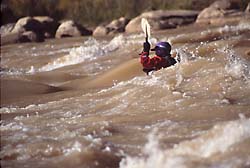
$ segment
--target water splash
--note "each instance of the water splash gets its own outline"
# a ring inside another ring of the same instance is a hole
[[[83,45],[79,47],[73,48],[69,51],[69,54],[59,58],[55,60],[40,68],[39,71],[49,71],[66,66],[71,65],[78,64],[85,61],[89,61],[97,59],[99,57],[106,55],[109,53],[114,51],[122,47],[123,44],[126,43],[126,39],[122,36],[124,35],[120,35],[115,37],[109,42],[105,41],[98,41],[94,38],[92,37],[87,40]]]
[[[246,61],[241,58],[242,57],[236,56],[235,52],[227,48],[224,48],[223,50],[227,55],[228,62],[226,66],[225,67],[226,72],[233,77],[237,79],[240,78],[250,79],[250,64]]]
[[[241,142],[250,137],[250,119],[246,119],[245,117],[241,117],[241,119],[234,121],[227,122],[223,124],[216,125],[210,130],[206,133],[190,141],[184,141],[179,144],[174,146],[174,148],[165,151],[160,148],[159,141],[159,136],[157,137],[154,133],[149,135],[149,141],[145,146],[143,152],[144,157],[132,157],[128,156],[120,162],[120,168],[147,168],[156,167],[160,168],[183,167],[191,167],[193,161],[200,161],[213,156],[217,154],[223,155],[229,148],[236,144]],[[234,165],[231,167],[237,166],[238,162],[229,163]],[[217,162],[218,166],[221,164]]]

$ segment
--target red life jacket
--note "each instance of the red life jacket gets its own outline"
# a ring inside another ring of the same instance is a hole
[[[151,71],[155,70],[155,71],[160,69],[165,68],[172,65],[176,63],[176,61],[172,58],[162,57],[155,55],[157,56],[151,57],[153,58],[148,57],[148,53],[146,52],[142,52],[141,55],[140,60],[141,58],[141,64],[143,65],[144,71],[145,72],[147,73]],[[174,60],[169,60],[172,59]]]

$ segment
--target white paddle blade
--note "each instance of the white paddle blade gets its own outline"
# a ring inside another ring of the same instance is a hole
[[[141,26],[143,31],[145,35],[145,37],[149,37],[147,38],[149,39],[151,35],[150,26],[148,22],[145,18],[142,18],[141,21]]]
[[[146,20],[147,19],[143,18],[141,20],[141,27],[146,37]]]

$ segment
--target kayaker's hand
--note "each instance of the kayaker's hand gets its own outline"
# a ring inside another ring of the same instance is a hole
[[[150,43],[148,42],[144,42],[143,45],[143,50],[144,52],[148,52],[149,54],[150,47]]]

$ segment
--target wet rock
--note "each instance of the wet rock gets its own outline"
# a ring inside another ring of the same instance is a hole
[[[31,31],[40,33],[43,32],[42,29],[43,28],[42,24],[38,21],[34,19],[31,17],[26,17],[19,19],[15,25],[15,26],[12,31],[13,32],[23,33],[23,32],[27,31]]]
[[[120,18],[115,20],[114,20],[108,24],[106,25],[101,25],[96,28],[93,33],[94,36],[104,36],[109,34],[113,34],[123,32],[125,31],[125,26],[128,24],[129,20],[127,18],[123,17]]]
[[[213,3],[207,8],[203,9],[200,13],[197,18],[196,23],[209,24],[217,25],[221,25],[229,23],[233,23],[238,22],[243,15],[243,13],[237,9],[239,9],[240,0],[218,0],[220,1],[216,1]]]
[[[119,32],[124,32],[125,30],[125,26],[128,24],[129,20],[127,18],[123,17],[120,18],[116,20],[113,20],[111,23],[106,26],[109,30],[109,31],[114,33]]]
[[[239,6],[240,0],[218,0],[216,1],[210,5],[210,7],[224,10],[235,9],[239,9]]]
[[[18,40],[18,42],[40,42],[41,38],[40,40],[39,38],[35,32],[31,31],[27,31],[23,33],[22,33]]]
[[[127,24],[126,28],[126,32],[130,33],[135,32],[141,31],[141,25],[140,23],[142,18],[146,18],[149,22],[153,30],[158,30],[171,28],[175,28],[178,26],[189,24],[195,22],[198,13],[197,11],[181,10],[176,10],[168,11],[158,10],[156,11],[152,11],[144,13],[133,19]]]
[[[108,34],[109,32],[109,31],[105,26],[101,25],[97,27],[96,28],[93,33],[93,36],[104,36]]]
[[[3,40],[2,44],[6,44],[20,42],[43,42],[45,37],[49,38],[50,37],[54,37],[55,35],[56,28],[58,27],[58,23],[56,22],[51,18],[47,16],[38,16],[34,17],[24,17],[20,19],[14,24],[6,25],[5,27],[1,28],[1,36],[2,34],[1,40]]]
[[[56,38],[68,37],[72,37],[81,36],[81,32],[80,31],[76,25],[76,23],[70,20],[71,21],[66,21],[61,24],[58,28],[56,32]]]
[[[206,8],[200,13],[196,21],[196,23],[201,24],[221,25],[232,24],[236,24],[240,22],[244,17],[249,17],[243,12],[235,10],[224,10],[212,8]]]
[[[196,22],[199,23],[209,23],[209,20],[207,19],[216,18],[223,17],[224,15],[224,10],[218,8],[212,7],[208,7],[201,11],[197,18]]]
[[[76,37],[84,35],[90,35],[93,33],[89,30],[88,30],[82,26],[78,24],[71,20],[67,20],[69,21],[66,21],[62,23],[61,24],[58,28],[56,32],[56,38],[71,37]]]
[[[29,41],[36,42],[40,42],[44,41],[44,37],[43,24],[31,17],[24,17],[20,19],[13,25],[8,26],[4,32],[4,34],[1,34],[1,45],[14,43],[19,42],[31,42]]]
[[[27,34],[29,37],[33,37],[31,38],[32,40],[30,41],[33,41],[35,36],[36,36],[35,40],[36,42],[40,42],[44,41],[44,36],[43,25],[39,21],[34,19],[35,18],[29,17],[25,17],[20,19],[19,19],[15,25],[11,33],[15,33],[19,34],[18,37],[23,38],[23,33],[24,33],[24,37],[27,37]],[[26,43],[26,40],[20,39],[17,40],[20,42],[25,41]],[[29,33],[25,33],[25,32],[29,31],[27,32]],[[36,35],[32,34],[35,33]],[[34,33],[31,33],[32,32]]]
[[[35,20],[39,21],[42,25],[43,32],[45,37],[47,38],[51,38],[56,36],[55,35],[57,29],[59,25],[60,24],[53,19],[53,18],[46,16],[36,16],[32,18],[36,19]]]
[[[16,23],[13,29],[12,30],[13,33],[18,33],[26,31],[24,27],[28,22],[31,22],[32,18],[30,17],[25,17],[20,19],[16,22]]]
[[[250,2],[249,2],[245,10],[245,13],[250,13]]]

